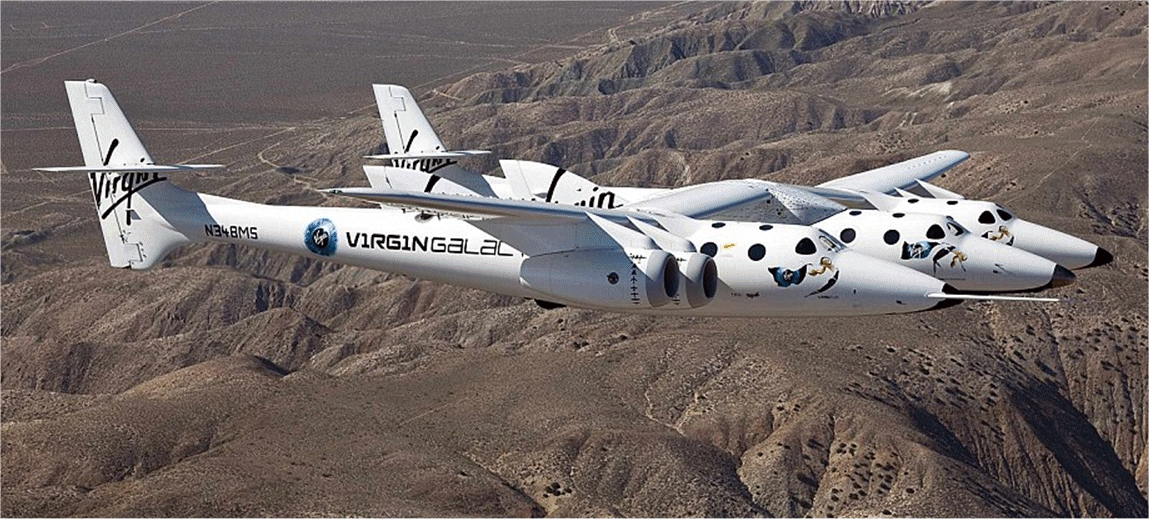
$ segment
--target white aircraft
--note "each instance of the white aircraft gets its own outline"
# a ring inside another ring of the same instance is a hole
[[[85,165],[41,170],[88,173],[111,266],[149,270],[177,245],[214,241],[258,247],[564,305],[611,311],[671,315],[739,316],[842,316],[914,312],[951,306],[965,299],[1012,299],[1007,297],[960,294],[942,281],[903,266],[881,261],[848,249],[825,233],[809,226],[697,219],[666,210],[580,207],[539,202],[372,188],[335,189],[330,192],[411,208],[377,209],[265,205],[188,191],[171,184],[167,173],[217,167],[208,165],[155,165],[106,86],[92,81],[65,81]],[[696,251],[705,243],[724,252],[711,257]],[[450,151],[417,159],[453,158]]]
[[[914,207],[885,210],[895,198],[851,186],[898,186],[912,181],[940,191],[919,179],[938,175],[968,157],[964,152],[944,151],[811,188],[752,179],[723,181],[675,189],[602,187],[562,168],[530,161],[500,160],[505,178],[481,175],[459,168],[454,162],[426,167],[401,159],[407,155],[374,155],[367,158],[393,160],[394,166],[364,166],[372,187],[435,193],[520,199],[604,209],[626,208],[647,211],[669,211],[683,216],[762,223],[812,225],[837,237],[856,251],[883,260],[903,264],[944,281],[960,291],[972,293],[1028,291],[1067,285],[1075,279],[1073,273],[1051,260],[999,242],[983,240],[943,212],[913,211]],[[408,90],[398,85],[373,85],[387,142],[406,142],[403,152],[425,153],[435,153],[445,149]],[[1029,237],[1056,238],[1064,234],[1026,222]],[[820,194],[829,194],[857,206],[869,203],[879,209],[852,209]],[[714,242],[702,245],[702,252],[717,257]],[[1088,243],[1071,237],[1058,241],[1067,244]],[[1025,243],[1044,243],[1039,238]]]

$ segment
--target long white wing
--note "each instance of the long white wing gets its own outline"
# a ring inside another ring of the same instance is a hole
[[[412,192],[366,188],[338,188],[325,192],[401,207],[472,218],[471,223],[529,256],[576,249],[624,247],[656,249],[662,246],[671,246],[674,250],[693,252],[693,246],[689,242],[651,222],[643,222],[637,219],[652,217],[639,212],[581,207],[535,201],[511,200],[478,196]],[[680,219],[691,225],[689,219]],[[677,229],[683,229],[681,220]]]
[[[916,185],[917,181],[928,181],[969,158],[969,153],[955,150],[945,150],[871,170],[826,182],[816,187],[851,191],[864,190],[892,194],[897,189],[907,189]]]
[[[403,208],[411,208],[465,217],[502,217],[536,219],[582,220],[587,218],[587,214],[594,214],[611,219],[625,221],[628,215],[619,211],[607,210],[531,201],[501,199],[489,197],[416,192],[368,188],[337,188],[324,191],[333,194],[356,198]]]

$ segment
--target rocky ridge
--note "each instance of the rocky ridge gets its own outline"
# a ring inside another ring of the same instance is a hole
[[[1144,516],[1146,512],[1146,199],[1144,3],[986,4],[776,4],[721,4],[633,42],[609,42],[565,61],[467,77],[421,100],[439,132],[454,147],[494,149],[494,155],[557,163],[606,183],[670,186],[745,176],[810,184],[942,148],[967,149],[974,156],[940,182],[949,189],[1002,202],[1025,217],[1097,241],[1118,257],[1110,266],[1080,272],[1078,283],[1055,292],[1070,302],[1060,305],[978,303],[914,316],[811,320],[655,319],[566,309],[548,312],[516,299],[229,246],[183,248],[148,276],[105,269],[101,258],[22,272],[23,258],[54,257],[49,245],[78,231],[6,231],[3,262],[16,265],[3,287],[3,505],[5,514],[364,515],[975,515]],[[315,188],[363,184],[358,157],[384,144],[372,115],[315,124],[256,159],[237,158],[227,183],[188,178],[188,186],[269,203],[341,204]],[[495,158],[475,166],[494,172]]]

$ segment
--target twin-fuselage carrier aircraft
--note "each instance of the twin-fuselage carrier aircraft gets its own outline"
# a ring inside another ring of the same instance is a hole
[[[1113,257],[1093,244],[1017,218],[991,202],[970,201],[926,182],[969,156],[948,150],[808,188],[759,180],[731,180],[674,189],[604,187],[555,166],[526,161],[501,160],[504,177],[480,175],[458,167],[458,160],[488,152],[446,150],[407,89],[393,85],[374,85],[390,154],[366,157],[390,162],[385,166],[363,166],[372,188],[338,188],[325,191],[380,203],[379,209],[266,205],[188,191],[169,182],[168,174],[221,167],[214,165],[156,165],[105,85],[90,80],[65,82],[85,165],[41,170],[88,173],[111,266],[143,270],[153,267],[177,246],[204,240],[246,245],[532,299],[546,308],[565,305],[609,311],[666,315],[755,317],[778,316],[847,316],[914,312],[951,306],[965,299],[1050,301],[1055,299],[997,295],[991,292],[1032,291],[1069,284],[1075,277],[1068,269],[1105,263]]]

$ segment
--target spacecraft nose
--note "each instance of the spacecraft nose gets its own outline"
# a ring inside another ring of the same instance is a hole
[[[1024,220],[1018,220],[1009,228],[1014,237],[1013,246],[1048,259],[1070,269],[1075,269],[1106,264],[1112,260],[1112,255],[1097,245],[1068,234]]]

